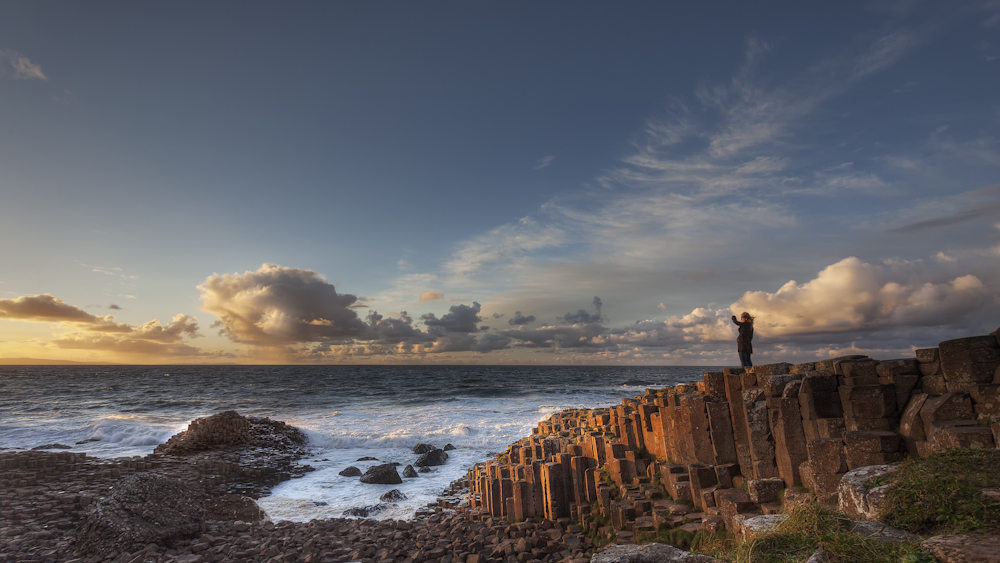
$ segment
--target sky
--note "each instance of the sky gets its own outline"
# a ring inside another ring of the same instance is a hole
[[[277,363],[738,365],[732,314],[755,315],[755,362],[801,362],[859,353],[882,359],[906,356],[944,340],[992,332],[1000,325],[1000,2],[873,1],[869,2],[492,2],[65,2],[9,0],[0,5],[0,357],[144,364]]]

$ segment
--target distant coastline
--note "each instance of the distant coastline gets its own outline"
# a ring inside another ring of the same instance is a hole
[[[28,358],[22,357],[20,358],[0,358],[0,366],[14,366],[37,365],[41,366],[50,365],[122,365],[117,363],[105,362],[86,362],[65,360]]]

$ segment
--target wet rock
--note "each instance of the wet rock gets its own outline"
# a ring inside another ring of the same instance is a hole
[[[449,443],[450,444],[446,444],[442,449],[447,452],[448,451],[450,451],[456,449],[456,447]]]
[[[351,466],[339,472],[339,475],[349,477],[357,477],[362,475],[362,471],[358,468],[353,466]]]
[[[440,449],[435,449],[421,455],[414,463],[414,465],[419,467],[432,466],[436,466],[445,464],[449,455]]]
[[[175,540],[190,538],[200,533],[205,514],[202,491],[195,485],[181,480],[147,473],[129,476],[112,489],[111,494],[92,504],[77,530],[77,547],[83,553],[106,554],[118,551],[136,551],[151,543],[162,544]]]
[[[403,477],[410,478],[414,478],[418,476],[417,472],[414,469],[412,465],[407,465],[403,471]]]
[[[433,445],[420,443],[413,447],[413,453],[418,454],[424,454],[432,451],[436,449]]]
[[[636,545],[615,545],[603,552],[595,554],[592,559],[591,563],[670,563],[674,562],[683,563],[722,563],[716,558],[690,553],[669,545],[658,543],[651,543],[640,546]]]
[[[346,510],[342,513],[343,516],[358,517],[367,517],[378,513],[389,507],[383,503],[378,503],[380,504],[362,507],[357,507]]]
[[[359,462],[362,461],[378,461],[378,459],[374,457],[366,456],[355,460]]]
[[[56,443],[51,444],[47,444],[34,447],[32,450],[37,450],[58,449],[71,449],[72,446]]]
[[[393,489],[385,493],[380,496],[380,500],[384,502],[394,502],[407,499],[406,495],[397,489]]]
[[[268,519],[267,515],[257,504],[253,499],[242,495],[231,494],[213,498],[205,503],[205,519],[210,520],[218,520],[252,522],[262,522]]]
[[[428,473],[433,471],[430,467],[426,466],[421,466],[418,471],[420,473]]]
[[[360,478],[361,482],[369,484],[396,484],[403,483],[395,467],[390,464],[382,464],[368,469]]]

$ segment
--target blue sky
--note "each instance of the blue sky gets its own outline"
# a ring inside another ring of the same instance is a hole
[[[906,355],[944,339],[993,331],[1000,311],[1000,3],[903,2],[668,5],[660,2],[430,3],[111,3],[4,2],[0,7],[0,215],[5,234],[0,257],[0,356],[145,363],[174,362],[616,363],[723,364],[735,361],[730,314],[751,308],[758,317],[758,361],[799,360],[858,352],[880,357]]]

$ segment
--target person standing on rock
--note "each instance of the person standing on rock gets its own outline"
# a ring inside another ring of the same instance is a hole
[[[741,313],[741,320],[737,320],[736,316],[731,317],[732,321],[739,327],[739,333],[737,338],[738,352],[742,367],[747,368],[752,368],[753,366],[751,359],[752,350],[752,340],[754,332],[753,325],[754,318],[747,312]]]

